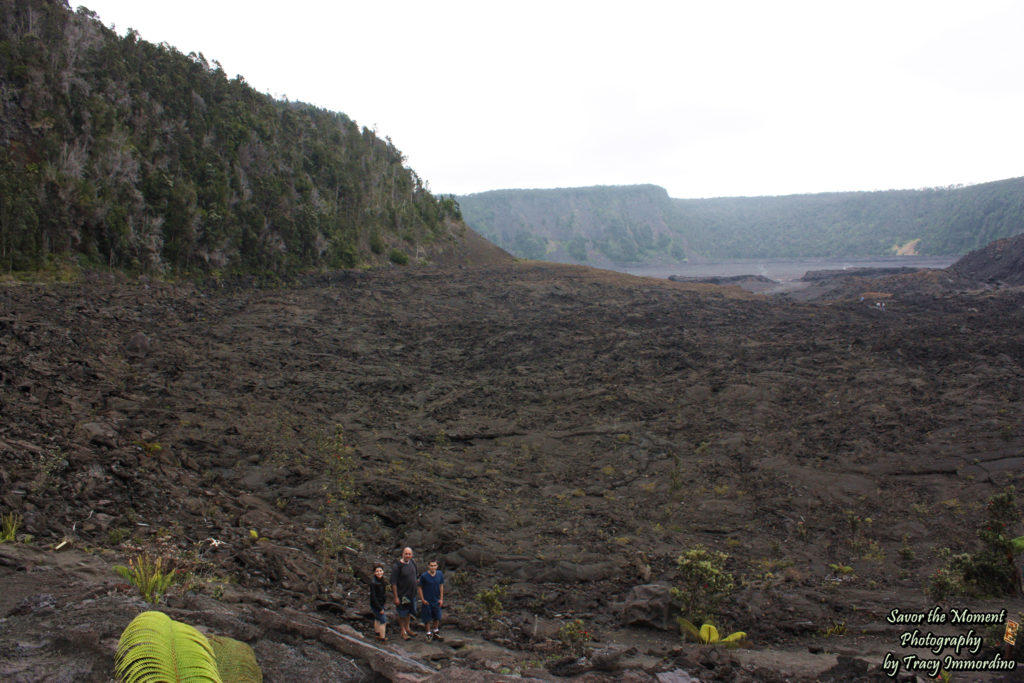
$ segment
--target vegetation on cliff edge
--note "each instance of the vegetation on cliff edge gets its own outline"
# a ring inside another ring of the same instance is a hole
[[[455,200],[432,195],[390,139],[358,125],[347,116],[305,104],[277,101],[252,89],[240,75],[229,79],[219,64],[195,53],[185,55],[167,44],[153,45],[131,30],[121,38],[84,6],[73,12],[64,0],[0,0],[0,270],[35,268],[57,255],[72,255],[90,264],[132,269],[192,271],[283,271],[312,267],[345,267],[367,262],[385,263],[394,251],[429,254],[432,245],[459,237],[465,229]]]

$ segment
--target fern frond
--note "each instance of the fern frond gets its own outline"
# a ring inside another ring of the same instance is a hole
[[[734,644],[738,645],[746,639],[746,632],[735,632],[726,637],[721,639],[722,643],[730,644]]]
[[[701,633],[699,629],[690,621],[682,617],[677,617],[677,621],[684,630],[698,642],[702,642]]]
[[[262,672],[251,647],[245,643],[225,636],[211,635],[208,639],[214,652],[219,673],[223,681],[233,683],[262,683]]]
[[[190,625],[175,621],[162,612],[148,611],[138,615],[130,622],[121,635],[115,656],[115,675],[126,683],[223,683],[217,668],[216,659],[210,643],[204,635]]]
[[[735,632],[723,638],[717,629],[713,624],[707,623],[703,624],[699,629],[690,621],[681,617],[677,617],[677,621],[686,633],[693,637],[698,642],[704,644],[719,644],[731,647],[735,647],[741,645],[746,639],[746,632]]]

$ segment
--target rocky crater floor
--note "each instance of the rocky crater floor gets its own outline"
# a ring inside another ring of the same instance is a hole
[[[888,680],[881,669],[887,654],[931,656],[926,648],[900,647],[907,625],[888,623],[892,609],[921,614],[934,607],[1020,614],[1024,601],[952,598],[938,605],[923,590],[941,564],[939,550],[973,551],[987,498],[1018,482],[1024,463],[1024,291],[934,280],[927,288],[890,282],[862,302],[858,290],[815,303],[752,294],[735,287],[650,279],[573,266],[517,263],[484,267],[401,268],[307,276],[286,285],[224,280],[196,284],[90,274],[69,283],[0,282],[0,510],[21,520],[15,540],[0,546],[0,679],[14,681],[110,681],[117,637],[134,615],[152,607],[112,568],[142,554],[164,558],[181,576],[159,605],[174,618],[252,644],[267,681],[465,680],[726,681]],[[436,558],[446,575],[445,641],[372,643],[366,584],[374,561],[390,564],[408,544],[421,564]],[[715,614],[722,631],[746,631],[746,647],[729,651],[682,641],[668,589],[681,581],[676,557],[699,544],[725,553],[735,586]],[[592,637],[586,658],[558,636],[576,618]],[[955,680],[1015,680],[1018,672],[956,675]],[[978,627],[988,653],[998,645],[997,629]],[[947,625],[923,630],[966,633],[968,626]]]

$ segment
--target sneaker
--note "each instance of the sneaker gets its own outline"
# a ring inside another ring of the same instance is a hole
[[[444,640],[440,633],[438,631],[434,631],[432,634],[433,638],[439,641],[443,641]]]
[[[427,632],[426,637],[427,641],[429,641],[433,639],[434,638],[434,634],[430,632]]]

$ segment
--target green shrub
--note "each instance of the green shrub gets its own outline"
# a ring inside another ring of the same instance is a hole
[[[581,619],[574,619],[562,625],[559,629],[556,635],[559,641],[561,641],[571,654],[576,657],[581,657],[589,655],[590,651],[589,643],[594,638]]]
[[[987,499],[987,521],[976,531],[983,546],[977,552],[954,554],[945,548],[939,552],[944,565],[930,577],[927,591],[934,600],[956,595],[965,595],[975,597],[997,597],[1012,594],[1016,591],[1016,569],[1014,561],[1014,551],[1010,536],[1010,525],[1016,523],[1018,515],[1013,486]]]
[[[834,575],[839,576],[845,576],[850,575],[854,571],[852,566],[847,565],[840,563],[830,563],[829,566]]]
[[[679,604],[683,617],[693,621],[705,621],[711,618],[716,608],[731,592],[735,585],[734,577],[724,569],[728,554],[712,550],[700,545],[685,552],[676,559],[681,583],[680,587],[672,587],[671,594]]]
[[[388,256],[390,261],[398,265],[406,265],[409,259],[406,253],[396,248],[393,248],[389,251]]]
[[[116,528],[108,531],[107,540],[108,544],[115,546],[120,545],[125,540],[131,536],[131,530],[126,528]]]
[[[379,255],[383,253],[386,245],[379,230],[374,230],[371,234],[369,240],[369,245],[372,252]]]
[[[942,601],[953,596],[962,595],[967,592],[962,577],[962,573],[954,567],[960,566],[965,560],[969,561],[970,556],[966,554],[952,556],[948,549],[941,550],[948,556],[947,564],[942,568],[937,569],[929,578],[926,588],[926,592],[933,600]]]
[[[501,600],[505,595],[507,591],[507,587],[499,583],[488,589],[482,590],[476,594],[475,598],[485,615],[490,618],[494,618],[500,616],[503,612],[503,605]]]

